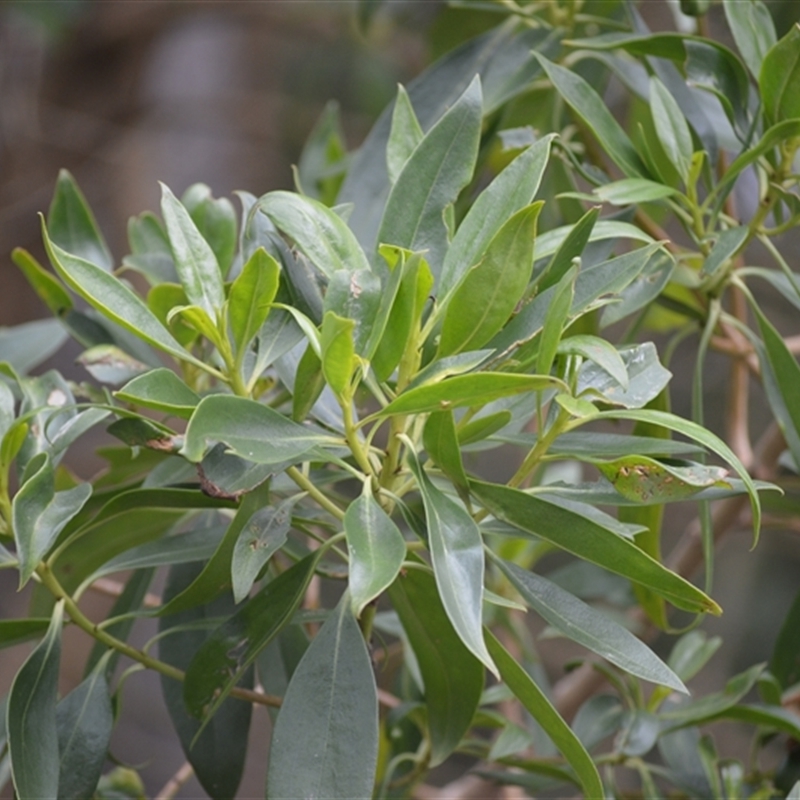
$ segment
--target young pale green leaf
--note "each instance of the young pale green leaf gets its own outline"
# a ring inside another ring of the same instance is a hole
[[[86,797],[92,797],[101,775],[106,758],[113,727],[113,715],[109,687],[106,677],[106,667],[112,651],[107,651],[84,681],[58,703],[56,710],[59,752],[58,800],[79,800]]]
[[[325,314],[332,312],[339,317],[354,321],[353,340],[356,354],[368,357],[370,348],[375,340],[372,335],[373,327],[382,323],[377,319],[383,299],[384,289],[378,276],[370,270],[356,270],[349,272],[341,270],[333,275],[328,285],[323,308]]]
[[[225,701],[200,733],[201,722],[189,714],[184,704],[182,683],[162,676],[161,687],[165,703],[182,748],[204,790],[215,800],[235,797],[244,769],[252,710],[252,704],[232,699]],[[199,627],[202,623],[231,615],[235,609],[230,595],[221,595],[213,599],[206,595],[202,604],[177,614],[163,617],[159,622],[160,637],[158,645],[160,658],[178,669],[187,670],[195,654],[204,646],[210,634],[207,628]],[[202,566],[198,564],[184,564],[170,569],[163,597],[167,605],[197,581]],[[240,684],[246,688],[252,688],[254,681],[253,669],[244,672]]]
[[[59,785],[59,747],[56,711],[63,614],[63,601],[59,601],[55,606],[47,633],[19,670],[11,686],[6,707],[6,721],[7,741],[15,792],[19,800],[38,800],[57,797]]]
[[[460,423],[457,429],[458,441],[460,446],[465,446],[489,437],[498,432],[512,421],[513,413],[507,410],[501,410],[471,420],[465,424]]]
[[[186,419],[190,418],[200,400],[199,396],[191,389],[171,370],[159,367],[133,379],[113,395],[120,400],[134,405],[159,411]]]
[[[318,399],[326,384],[320,359],[313,347],[309,345],[306,349],[298,362],[293,389],[292,417],[295,422],[302,422],[306,420],[309,413]]]
[[[292,676],[272,734],[267,782],[267,796],[276,800],[283,799],[324,797],[333,800],[349,800],[372,797],[378,756],[378,702],[373,667],[362,633],[351,611],[349,598],[345,594],[307,650]]]
[[[550,376],[487,372],[477,372],[453,376],[435,383],[417,386],[404,392],[377,414],[381,416],[396,414],[421,413],[450,409],[463,406],[484,405],[501,398],[521,393],[557,389],[567,392],[567,387],[558,379]]]
[[[245,398],[227,395],[211,395],[201,400],[187,426],[184,445],[180,453],[189,460],[197,463],[202,459],[211,441],[222,441],[228,446],[229,451],[247,460],[262,464],[279,464],[301,458],[318,446],[332,443],[331,438],[294,422],[267,406]]]
[[[353,334],[356,323],[351,319],[345,319],[331,311],[327,311],[324,318],[321,333],[321,342],[322,354],[321,361],[323,373],[326,381],[336,395],[341,398],[347,396],[356,366],[356,360]]]
[[[263,507],[256,511],[248,520],[239,534],[233,549],[231,561],[231,580],[235,602],[239,603],[247,597],[261,569],[285,542],[291,527],[292,509],[299,498],[291,497],[282,502],[276,507]]]
[[[509,164],[476,199],[457,231],[444,259],[439,290],[440,297],[444,298],[459,284],[468,270],[482,260],[489,245],[504,225],[521,210],[530,204],[539,187],[549,156],[553,135],[548,135],[526,149]]]
[[[655,131],[666,155],[683,180],[684,184],[688,183],[693,151],[693,147],[690,129],[678,104],[664,85],[656,76],[650,79],[650,105]]]
[[[704,593],[645,553],[632,542],[578,513],[522,491],[500,485],[471,481],[471,489],[480,502],[497,518],[539,537],[585,560],[603,567],[651,589],[672,602],[676,607],[695,612],[721,613],[719,606]]]
[[[230,201],[226,198],[213,198],[210,187],[201,183],[196,183],[189,187],[182,196],[181,203],[189,213],[201,236],[208,243],[216,258],[222,276],[227,275],[236,250],[237,236],[236,213]]]
[[[220,351],[224,350],[223,335],[210,315],[200,305],[174,306],[167,315],[167,322],[170,326],[174,320],[179,319],[182,323],[203,336]]]
[[[575,771],[587,798],[602,798],[606,796],[602,782],[594,762],[580,741],[534,681],[487,628],[485,634],[487,647],[498,665],[502,679],[527,710],[544,730]]]
[[[402,171],[403,167],[424,136],[407,93],[403,85],[398,85],[398,91],[392,114],[391,129],[386,148],[386,157],[389,182],[393,185]]]
[[[537,372],[545,375],[549,374],[558,349],[562,333],[567,321],[573,303],[577,270],[574,266],[566,272],[555,288],[544,318],[536,363]]]
[[[426,258],[435,277],[439,275],[448,245],[448,231],[443,216],[446,207],[453,203],[461,190],[471,179],[478,151],[482,114],[482,96],[480,79],[476,76],[461,96],[431,129],[413,152],[393,186],[386,204],[378,236],[379,243],[396,245],[416,251],[427,250]]]
[[[468,350],[478,349],[500,331],[511,315],[527,287],[532,271],[537,219],[543,203],[539,202],[521,209],[503,224],[487,246],[481,258],[461,279],[447,304],[438,351],[440,357]]]
[[[223,305],[225,298],[222,276],[217,258],[209,244],[201,234],[186,208],[173,194],[166,185],[161,184],[162,192],[161,208],[173,255],[177,272],[190,304],[201,308],[214,321]]]
[[[777,41],[774,22],[767,6],[759,0],[743,3],[738,0],[723,0],[724,11],[736,45],[745,63],[753,76],[758,80],[764,58]]]
[[[11,257],[14,262],[24,274],[29,283],[54,316],[58,317],[72,309],[73,305],[71,297],[57,278],[44,268],[28,251],[21,248],[15,248],[12,252]]]
[[[275,191],[260,197],[255,208],[267,216],[279,230],[291,237],[295,245],[319,271],[330,278],[339,270],[352,271],[362,269],[369,270],[369,262],[353,234],[339,215],[320,202],[285,191]]]
[[[114,264],[113,258],[85,198],[73,177],[68,171],[62,169],[59,173],[54,195],[48,212],[47,223],[53,242],[66,251],[99,266],[108,273],[112,271]]]
[[[365,486],[364,493],[349,505],[343,522],[350,559],[350,568],[348,585],[352,611],[356,618],[360,617],[364,608],[392,584],[397,577],[406,554],[406,545],[402,533]]]
[[[657,684],[663,685],[684,693],[688,693],[682,681],[653,651],[626,629],[608,617],[550,581],[532,572],[524,570],[512,563],[497,559],[498,565],[527,603],[549,623],[566,636],[601,656],[630,674]]]
[[[497,670],[485,647],[482,635],[482,620],[483,586],[485,563],[480,529],[467,511],[436,488],[425,473],[414,454],[409,454],[409,465],[418,482],[425,509],[429,545],[437,587],[448,617],[465,646],[491,671],[497,675]]]
[[[233,339],[234,349],[237,354],[244,350],[259,331],[266,320],[278,289],[280,274],[279,263],[261,246],[249,258],[231,287],[228,299],[228,316]]]
[[[574,259],[580,257],[589,241],[598,218],[600,211],[600,206],[595,206],[585,213],[574,225],[569,227],[568,232],[548,264],[536,277],[534,281],[537,291],[541,293],[558,283],[572,266]]]
[[[47,553],[64,527],[78,514],[92,493],[92,484],[83,483],[68,490],[55,492],[55,473],[49,454],[43,453],[30,460],[23,484],[12,501],[13,524],[19,562],[20,588],[30,579],[39,562]]]
[[[629,378],[627,368],[617,349],[607,341],[597,336],[580,334],[560,340],[557,351],[560,354],[566,354],[579,355],[597,365],[616,381],[623,389],[627,389],[629,385]]]
[[[482,665],[463,644],[447,616],[432,576],[420,570],[413,569],[400,576],[390,588],[389,592],[392,603],[401,621],[417,660],[423,682],[428,727],[431,743],[431,765],[435,766],[443,762],[459,744],[469,728],[480,699],[484,682],[484,671]]]
[[[231,690],[237,684],[258,654],[289,621],[301,602],[318,560],[318,554],[311,554],[272,580],[260,591],[241,606],[238,611],[214,631],[196,653],[187,669],[183,690],[185,704],[190,713],[208,723]]]
[[[468,489],[468,482],[461,456],[459,439],[452,411],[447,410],[431,413],[426,422],[423,434],[423,444],[428,455],[434,462],[452,481],[459,491]]]
[[[633,145],[624,130],[614,118],[604,101],[590,85],[576,73],[551,62],[540,54],[536,54],[538,59],[554,86],[574,112],[593,132],[614,162],[620,167],[627,177],[638,177],[646,175],[647,171]]]
[[[796,23],[783,38],[778,41],[764,56],[759,76],[759,85],[766,115],[771,122],[776,123],[800,117],[800,24]]]

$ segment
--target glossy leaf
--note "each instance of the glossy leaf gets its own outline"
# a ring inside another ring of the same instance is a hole
[[[423,435],[423,444],[428,455],[441,470],[447,475],[460,492],[468,487],[468,483],[461,456],[459,440],[452,411],[447,410],[430,414],[424,428]]]
[[[234,256],[237,242],[236,213],[230,201],[226,198],[213,198],[210,187],[201,183],[196,183],[189,187],[183,195],[181,201],[201,235],[208,243],[216,257],[219,268],[223,276],[227,274]]]
[[[63,614],[63,600],[56,604],[47,633],[17,673],[11,686],[6,709],[6,726],[14,787],[18,800],[38,800],[57,797],[59,784],[59,748],[56,711]]]
[[[579,740],[542,691],[525,671],[514,659],[492,633],[486,628],[485,633],[487,646],[498,665],[502,679],[527,710],[545,731],[575,771],[587,797],[596,798],[605,797],[605,792],[598,772],[591,757]]]
[[[378,276],[369,270],[357,270],[350,272],[340,271],[334,274],[328,285],[324,303],[324,313],[332,312],[340,317],[354,320],[353,338],[355,350],[358,354],[368,358],[370,354],[369,350],[375,340],[372,334],[373,327],[381,325],[381,321],[377,319],[383,298],[384,289]]]
[[[459,285],[469,270],[480,263],[486,256],[489,245],[498,235],[500,230],[519,212],[530,204],[540,185],[549,156],[554,135],[547,135],[526,149],[509,164],[476,199],[455,234],[443,261],[439,293],[444,303],[444,298]]]
[[[427,524],[428,540],[437,588],[448,617],[465,646],[496,675],[496,668],[485,648],[482,636],[482,613],[484,572],[485,568],[482,537],[479,528],[467,511],[436,488],[421,467],[415,455],[409,453],[409,465],[418,482],[424,505]]]
[[[694,149],[688,124],[678,104],[661,81],[656,76],[650,80],[650,106],[656,134],[668,158],[686,184],[688,183]]]
[[[427,250],[426,258],[435,277],[439,275],[448,243],[448,234],[443,215],[446,207],[455,201],[460,191],[471,179],[477,154],[482,116],[482,96],[480,79],[476,76],[462,95],[425,136],[406,163],[389,194],[378,235],[378,243],[396,245],[415,251]]]
[[[758,79],[764,58],[777,41],[774,22],[767,6],[759,0],[743,3],[733,0],[722,0],[727,21],[738,49],[745,63],[753,76]]]
[[[172,193],[166,185],[161,184],[162,192],[161,209],[174,258],[177,272],[190,304],[201,308],[214,321],[225,300],[222,276],[217,258],[208,242],[203,237],[186,208]]]
[[[387,143],[386,149],[387,171],[390,184],[394,184],[402,171],[404,165],[424,136],[405,88],[400,84],[392,113],[391,131]]]
[[[297,424],[267,406],[249,399],[226,395],[212,395],[202,399],[189,422],[186,432],[184,446],[181,453],[191,461],[197,462],[201,460],[210,441],[222,441],[228,446],[229,451],[247,460],[263,464],[278,464],[301,458],[319,445],[330,443],[329,437]]]
[[[526,602],[550,624],[566,636],[629,673],[650,682],[666,686],[684,693],[688,693],[682,681],[653,651],[626,629],[608,617],[540,575],[524,570],[512,563],[498,559],[497,563]]]
[[[352,612],[357,619],[367,605],[374,600],[395,581],[406,554],[406,544],[402,533],[366,487],[360,497],[350,503],[343,521],[350,561],[348,585]]]
[[[52,201],[48,212],[47,223],[53,242],[66,251],[99,266],[107,272],[111,272],[114,264],[113,258],[85,198],[73,177],[68,171],[62,169],[59,173]]]
[[[419,413],[442,410],[471,405],[484,405],[497,399],[521,393],[565,388],[561,380],[549,376],[535,375],[519,375],[507,373],[477,372],[451,377],[436,383],[414,387],[401,394],[387,406],[378,413],[382,416],[396,414]]]
[[[800,24],[795,23],[783,38],[770,48],[764,57],[759,75],[759,85],[766,115],[771,122],[775,123],[800,117],[800,62]]]
[[[186,419],[190,418],[200,400],[200,396],[191,389],[171,370],[159,367],[133,379],[114,394],[118,399],[141,407],[148,408]]]
[[[62,699],[56,708],[59,754],[58,800],[79,800],[92,796],[99,780],[105,763],[113,726],[113,717],[110,691],[106,678],[106,667],[110,652],[102,658],[84,681]]]
[[[259,248],[249,258],[231,287],[228,300],[228,313],[235,352],[240,353],[258,333],[266,320],[278,289],[280,270],[278,262],[263,248]]]
[[[558,345],[557,353],[579,355],[597,365],[616,381],[623,389],[627,389],[629,385],[629,379],[626,365],[616,348],[608,342],[600,337],[589,335],[575,335],[561,340]]]
[[[165,703],[182,748],[204,790],[216,800],[235,797],[244,770],[252,708],[251,704],[232,699],[225,701],[200,733],[201,723],[187,712],[183,699],[183,684],[172,679],[162,676],[161,687]],[[210,635],[209,631],[191,625],[230,615],[235,610],[231,598],[223,595],[212,599],[207,597],[204,604],[161,619],[158,626],[162,635],[159,641],[159,658],[179,669],[186,670],[197,652],[203,647]],[[171,568],[164,593],[164,600],[168,605],[171,600],[185,592],[199,577],[200,565],[187,564]],[[241,685],[252,689],[254,677],[252,668],[241,676]]]
[[[308,648],[293,675],[272,733],[266,796],[276,799],[323,797],[342,800],[371,797],[373,791],[378,755],[378,702],[372,663],[361,631],[351,611],[349,598],[345,595]]]
[[[520,300],[529,282],[532,270],[537,219],[542,206],[540,202],[521,209],[505,222],[488,244],[480,260],[462,276],[448,303],[441,334],[438,355],[445,356],[462,351],[478,349],[502,329]]]
[[[416,569],[398,577],[389,592],[392,603],[401,621],[417,660],[423,682],[428,727],[431,743],[431,765],[435,766],[443,762],[458,745],[470,726],[482,692],[484,681],[484,671],[482,665],[465,647],[448,618],[431,575]]]
[[[675,606],[689,611],[718,613],[722,611],[711,598],[687,581],[663,566],[632,543],[584,516],[517,489],[472,480],[471,489],[480,502],[496,517],[557,546],[566,551],[651,589],[672,602]]]

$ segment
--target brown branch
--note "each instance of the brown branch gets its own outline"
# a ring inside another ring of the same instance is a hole
[[[190,763],[187,760],[180,768],[168,781],[156,796],[155,800],[172,800],[176,795],[184,784],[192,777],[194,771]]]

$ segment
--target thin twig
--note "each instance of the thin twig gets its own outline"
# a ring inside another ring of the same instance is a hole
[[[180,768],[168,781],[157,795],[155,800],[172,800],[181,788],[192,776],[194,771],[190,763],[187,760]]]

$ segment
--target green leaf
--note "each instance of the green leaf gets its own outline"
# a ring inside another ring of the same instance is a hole
[[[28,618],[18,619],[0,619],[0,648],[10,647],[33,638],[39,638],[46,630],[50,622],[48,618]],[[12,566],[13,564],[3,564],[3,566]]]
[[[285,191],[275,191],[260,197],[255,207],[267,216],[279,230],[291,237],[295,245],[319,271],[330,278],[339,270],[369,270],[368,261],[354,235],[338,215],[320,202]]]
[[[298,362],[293,389],[292,419],[297,422],[304,422],[317,401],[326,384],[320,359],[313,347],[309,344]]]
[[[59,771],[59,748],[56,711],[64,601],[59,601],[55,607],[46,636],[33,651],[18,672],[12,683],[6,707],[6,726],[14,787],[19,800],[38,800],[58,797]]]
[[[703,668],[722,644],[722,640],[719,636],[709,638],[704,632],[695,630],[684,634],[675,645],[668,660],[668,664],[684,681],[688,681]]]
[[[558,349],[562,333],[566,323],[574,298],[577,269],[573,267],[565,273],[563,277],[555,287],[543,323],[535,369],[541,374],[549,374]]]
[[[176,283],[178,278],[168,238],[162,222],[149,210],[136,217],[129,218],[127,231],[131,253],[123,258],[123,266],[142,273],[154,287],[164,283]]]
[[[225,296],[220,266],[211,247],[196,226],[187,209],[173,194],[166,185],[161,183],[162,195],[161,208],[174,259],[177,272],[190,304],[200,308],[214,321],[225,300]]]
[[[45,269],[28,251],[18,247],[13,250],[11,254],[12,259],[22,272],[41,300],[45,303],[52,315],[59,316],[72,309],[73,305],[71,297],[57,278]]]
[[[292,677],[272,733],[266,795],[272,798],[322,797],[341,800],[370,797],[373,793],[378,753],[378,711],[377,692],[372,664],[362,633],[351,612],[349,599],[346,593],[307,650]]]
[[[491,436],[499,431],[511,422],[513,417],[512,413],[506,409],[470,420],[467,424],[460,423],[457,430],[459,445],[463,447]]]
[[[236,251],[237,239],[236,212],[228,198],[213,198],[210,188],[206,184],[198,183],[189,187],[182,196],[181,203],[189,213],[200,234],[210,246],[216,257],[220,272],[223,276],[227,275]]]
[[[530,279],[532,269],[537,220],[543,203],[539,202],[521,209],[505,222],[488,244],[480,260],[461,277],[447,305],[440,339],[438,355],[445,356],[465,350],[476,350],[498,333],[508,320],[522,296]]]
[[[413,569],[400,576],[390,588],[389,594],[416,656],[423,681],[428,727],[431,743],[431,765],[435,766],[443,762],[453,751],[467,732],[480,699],[484,682],[484,671],[481,664],[464,645],[450,622],[440,599],[433,577],[422,570]]]
[[[780,631],[774,645],[769,666],[770,671],[780,683],[781,687],[785,689],[800,681],[800,592],[795,598],[781,625]]]
[[[764,58],[777,41],[774,22],[767,6],[758,0],[743,3],[738,0],[722,0],[727,21],[738,49],[745,63],[753,76],[758,80]]]
[[[239,354],[257,334],[266,320],[278,289],[280,274],[279,263],[261,246],[250,257],[231,287],[228,300],[228,313],[235,353]]]
[[[424,136],[407,93],[403,85],[398,85],[398,91],[392,114],[391,129],[386,149],[386,156],[388,176],[390,184],[394,184],[402,171],[403,167]]]
[[[174,306],[167,315],[167,323],[171,325],[175,319],[179,319],[183,324],[193,329],[204,337],[221,351],[224,349],[223,338],[222,334],[212,318],[200,305]]]
[[[763,59],[759,75],[759,86],[766,116],[771,122],[775,123],[800,117],[800,24],[796,23],[783,38],[770,48]]]
[[[161,687],[165,703],[183,750],[204,790],[213,798],[220,800],[235,797],[244,769],[252,710],[252,704],[230,699],[222,703],[216,714],[200,733],[201,722],[187,712],[183,699],[183,684],[172,679],[162,676]],[[230,596],[220,596],[213,599],[206,597],[203,604],[176,614],[164,617],[159,622],[159,629],[162,634],[158,645],[160,658],[178,669],[187,670],[195,654],[203,647],[210,635],[208,631],[190,625],[233,614],[234,606]],[[186,564],[170,569],[163,598],[167,604],[197,582],[202,565]],[[241,684],[252,689],[254,678],[252,669],[243,674]]]
[[[370,492],[368,484],[365,484],[364,493],[349,505],[343,522],[350,559],[348,583],[352,612],[358,619],[366,606],[375,599],[395,581],[406,554],[406,546],[404,538],[398,527],[383,510]]]
[[[47,222],[53,242],[66,251],[99,266],[108,273],[112,271],[114,264],[113,258],[85,198],[73,177],[67,170],[60,170],[54,195],[48,213]]]
[[[497,399],[521,393],[554,389],[566,390],[565,385],[557,378],[541,375],[520,375],[507,373],[477,372],[451,377],[433,384],[428,384],[412,388],[403,393],[377,414],[381,416],[399,414],[420,413],[450,409],[463,406],[484,405]]]
[[[356,360],[353,336],[355,325],[353,320],[340,317],[331,311],[327,311],[324,318],[321,333],[322,356],[321,360],[323,373],[326,381],[338,398],[345,398],[349,395],[350,385],[356,365]]]
[[[134,405],[159,411],[189,420],[201,398],[179,378],[173,371],[166,368],[158,368],[133,379],[114,394],[117,399]]]
[[[290,620],[300,603],[314,571],[319,555],[315,553],[308,556],[272,580],[260,591],[243,604],[235,614],[214,630],[194,656],[186,671],[183,690],[186,707],[195,717],[202,717],[207,725],[231,690],[238,683],[258,654]]]
[[[579,355],[597,365],[618,383],[623,389],[627,389],[629,385],[629,377],[625,363],[616,348],[604,339],[591,335],[575,335],[561,340],[558,345],[558,354],[566,354]]]
[[[485,634],[487,647],[498,665],[502,679],[527,710],[544,730],[575,771],[587,798],[604,798],[606,794],[598,772],[591,757],[578,739],[538,686],[487,628]]]
[[[693,153],[693,147],[690,129],[678,104],[661,81],[655,76],[650,79],[650,105],[655,131],[666,155],[683,180],[688,185]]]
[[[695,612],[721,613],[721,609],[711,598],[684,579],[666,568],[644,552],[633,543],[582,515],[533,495],[508,487],[471,480],[471,489],[480,502],[497,518],[552,543],[566,551],[651,589],[672,602],[676,607]]]
[[[60,322],[54,319],[44,319],[27,322],[11,327],[0,327],[0,350],[4,362],[9,363],[19,375],[25,375],[59,350],[67,339],[67,333]]]
[[[353,340],[356,353],[369,358],[369,350],[374,340],[372,333],[373,327],[381,324],[377,318],[383,297],[383,289],[379,277],[369,270],[355,270],[350,272],[340,271],[333,275],[328,285],[323,308],[325,314],[332,312],[340,317],[354,321]]]
[[[569,638],[601,656],[630,674],[648,681],[668,687],[684,693],[689,693],[680,678],[648,647],[625,628],[550,581],[532,572],[524,570],[512,563],[496,559],[498,565],[527,603],[549,623]]]
[[[627,177],[637,177],[646,175],[647,171],[626,133],[609,111],[605,102],[590,85],[590,84],[577,74],[548,60],[542,54],[537,54],[537,58],[556,89],[578,117],[591,129],[611,158]]]
[[[13,499],[12,508],[14,532],[20,566],[20,589],[31,578],[38,564],[45,556],[63,529],[80,511],[92,493],[92,484],[82,483],[72,489],[55,492],[55,472],[48,454],[40,454],[29,462],[25,481]]]
[[[478,197],[459,226],[444,258],[439,293],[442,301],[460,284],[468,270],[482,261],[486,256],[489,245],[497,237],[500,230],[515,215],[530,204],[538,189],[548,160],[554,135],[548,135],[526,149],[498,174],[492,182]]]
[[[107,663],[112,651],[108,651],[85,680],[58,703],[56,710],[58,734],[59,762],[58,800],[80,800],[87,797],[92,797],[101,775],[106,758],[113,726],[113,717],[109,686],[105,677]]]
[[[471,179],[477,155],[482,115],[482,96],[480,79],[476,76],[461,96],[431,129],[410,156],[389,194],[378,235],[379,243],[396,245],[416,251],[427,250],[426,258],[435,277],[439,275],[448,244],[448,232],[443,216],[446,207],[453,203],[461,190]]]
[[[253,584],[262,568],[285,542],[291,527],[291,517],[293,508],[299,497],[290,497],[282,502],[276,507],[264,507],[257,510],[247,521],[241,530],[234,546],[231,561],[231,581],[235,603],[239,603],[247,597]]]
[[[340,105],[335,101],[329,101],[315,124],[304,145],[297,164],[296,179],[299,191],[303,194],[321,201],[327,206],[333,206],[346,170],[347,154],[341,123]]]
[[[116,278],[97,266],[65,251],[51,241],[43,220],[43,236],[48,254],[55,269],[65,282],[91,305],[111,320],[152,345],[182,360],[204,367],[206,367],[185,350],[136,294]]]
[[[482,615],[484,568],[483,542],[479,528],[467,511],[436,488],[422,468],[415,454],[409,453],[409,465],[418,482],[424,505],[427,524],[428,540],[437,588],[448,617],[465,646],[491,671],[498,673],[485,647],[482,636]]]
[[[450,479],[459,491],[468,489],[468,482],[462,461],[460,450],[460,444],[452,411],[432,412],[426,422],[423,434],[423,444],[428,455],[434,462]]]
[[[295,423],[267,406],[249,399],[226,395],[212,395],[202,399],[189,422],[181,454],[190,461],[197,462],[201,460],[206,451],[210,441],[222,441],[228,446],[229,451],[247,460],[262,464],[282,464],[288,461],[299,460],[320,445],[331,443],[331,438]]]

